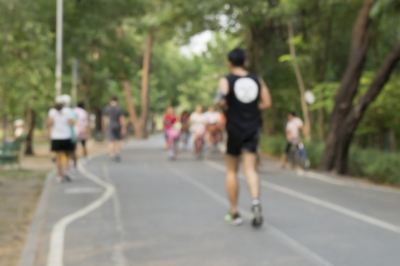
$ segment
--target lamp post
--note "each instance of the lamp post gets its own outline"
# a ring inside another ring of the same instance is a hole
[[[77,102],[77,92],[79,72],[78,71],[79,67],[79,63],[77,59],[73,59],[72,66],[72,88],[71,92],[72,100],[72,106],[76,106]]]
[[[55,73],[56,81],[55,87],[56,91],[56,96],[57,96],[61,95],[62,91],[62,65],[63,37],[63,0],[57,0],[56,16],[56,69]]]

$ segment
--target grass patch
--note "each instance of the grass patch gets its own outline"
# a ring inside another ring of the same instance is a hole
[[[25,240],[26,235],[39,197],[43,186],[47,171],[19,170],[0,170],[0,230],[0,265],[5,266],[12,265],[16,265]]]
[[[400,165],[400,153],[388,153],[372,149],[363,149],[353,146],[350,150],[348,166],[349,175],[365,178],[377,183],[390,184],[400,186],[400,171],[398,171],[397,166]],[[262,151],[273,156],[279,156],[283,153],[286,143],[284,136],[271,136],[263,135],[261,139],[261,147]],[[325,144],[320,142],[306,142],[305,145],[311,164],[311,168],[317,169],[320,164],[325,147]]]

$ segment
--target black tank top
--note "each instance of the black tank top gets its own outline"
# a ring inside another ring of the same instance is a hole
[[[261,113],[258,106],[260,97],[260,88],[261,88],[258,76],[249,72],[247,76],[238,76],[231,74],[226,77],[229,84],[229,94],[226,96],[228,107],[226,114],[227,122],[226,126],[227,130],[236,130],[243,131],[259,129],[262,125]]]

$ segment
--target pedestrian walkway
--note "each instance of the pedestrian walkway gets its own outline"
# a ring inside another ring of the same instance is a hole
[[[400,227],[400,193],[367,189],[362,187],[342,186],[298,175],[294,172],[276,168],[269,161],[264,162],[261,172],[262,184],[262,200],[264,204],[265,226],[258,230],[251,228],[249,216],[250,197],[246,189],[241,189],[240,206],[245,222],[241,227],[228,226],[223,219],[228,207],[224,185],[224,169],[222,155],[211,154],[203,161],[195,159],[191,153],[180,154],[177,161],[168,161],[161,138],[154,138],[147,141],[135,142],[125,146],[123,162],[119,163],[110,162],[107,156],[96,157],[84,168],[89,172],[114,188],[109,198],[95,209],[70,223],[66,228],[63,244],[63,265],[119,265],[302,265],[398,265],[399,260],[400,232],[394,230]],[[54,227],[61,219],[89,205],[105,195],[106,188],[77,173],[72,183],[58,184],[52,183],[47,219],[41,237],[37,265],[48,265],[49,248]],[[246,186],[242,178],[240,186]]]

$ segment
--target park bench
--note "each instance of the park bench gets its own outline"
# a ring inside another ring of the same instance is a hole
[[[20,165],[20,151],[21,145],[23,141],[22,139],[17,139],[10,143],[4,144],[0,149],[0,166],[2,167],[6,165],[11,165],[13,168],[16,163],[19,167]]]

